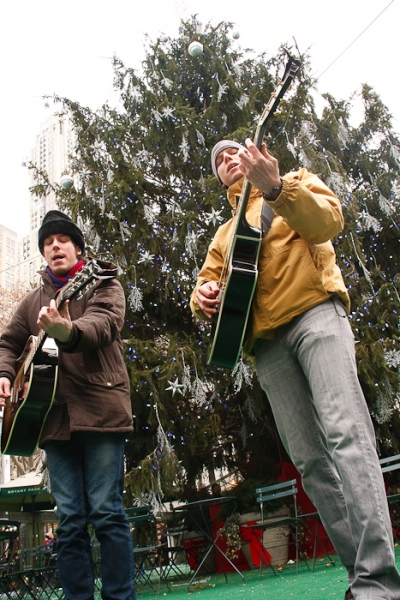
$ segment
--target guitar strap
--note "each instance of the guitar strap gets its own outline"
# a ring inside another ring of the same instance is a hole
[[[261,222],[262,238],[266,237],[271,227],[273,218],[275,214],[273,210],[267,202],[263,201],[261,216]]]

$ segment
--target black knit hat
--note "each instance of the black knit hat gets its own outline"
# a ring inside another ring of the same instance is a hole
[[[61,234],[69,236],[74,244],[81,249],[82,253],[84,253],[85,247],[84,238],[82,232],[77,225],[73,222],[69,216],[57,210],[51,210],[45,214],[41,227],[38,232],[38,244],[40,252],[43,254],[44,241],[48,236],[56,234]]]

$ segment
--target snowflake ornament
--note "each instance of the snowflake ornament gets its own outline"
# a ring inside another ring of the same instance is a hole
[[[172,391],[172,396],[174,396],[177,392],[182,395],[183,395],[181,388],[183,388],[183,385],[179,383],[178,377],[176,377],[174,381],[167,380],[170,385],[170,387],[166,388],[166,391]]]
[[[219,222],[223,221],[223,217],[221,216],[222,210],[218,210],[216,211],[213,206],[210,213],[205,213],[205,220],[208,225],[211,221],[214,226]]]
[[[153,264],[155,255],[153,254],[151,254],[147,251],[146,251],[140,256],[142,257],[138,260],[138,264],[144,263],[142,264],[147,265]]]
[[[171,107],[167,107],[163,109],[162,113],[162,117],[165,118],[171,118],[171,119],[175,118],[173,114],[175,108]]]

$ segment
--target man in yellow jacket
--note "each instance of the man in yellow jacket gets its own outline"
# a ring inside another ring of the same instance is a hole
[[[345,600],[400,600],[400,577],[395,565],[392,531],[384,485],[376,449],[374,431],[366,403],[358,380],[353,335],[348,319],[349,299],[330,239],[344,227],[340,201],[319,178],[303,169],[280,177],[278,161],[262,146],[261,151],[248,139],[245,147],[233,141],[223,140],[213,148],[211,160],[214,174],[228,191],[228,198],[235,212],[245,176],[253,186],[246,211],[246,219],[250,225],[259,226],[264,202],[273,210],[272,226],[262,241],[258,264],[258,278],[245,339],[245,349],[255,355],[258,378],[269,399],[281,438],[290,457],[302,476],[303,486],[316,507],[343,565],[347,568],[350,586],[345,595]],[[210,246],[191,299],[191,310],[200,318],[213,318],[218,312],[220,275],[227,255],[235,223],[234,217],[219,228]]]

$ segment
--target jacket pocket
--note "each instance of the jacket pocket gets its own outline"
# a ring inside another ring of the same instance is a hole
[[[301,239],[292,240],[291,245],[285,245],[261,265],[254,305],[254,323],[255,329],[260,330],[272,329],[290,321],[295,316],[303,312],[312,306],[326,299],[329,295],[323,284],[322,278],[313,261],[307,242]]]

